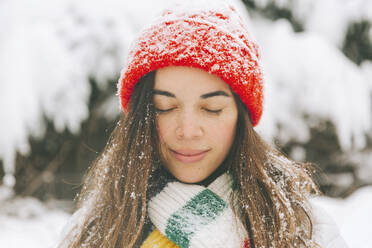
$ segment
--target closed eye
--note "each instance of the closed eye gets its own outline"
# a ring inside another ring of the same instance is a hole
[[[204,108],[204,110],[210,113],[212,113],[219,114],[222,110],[223,109],[213,110],[205,108]]]
[[[159,113],[164,113],[172,111],[174,109],[175,109],[175,107],[173,108],[167,109],[163,109],[155,108],[155,111]],[[209,109],[205,108],[202,109],[205,110],[207,112],[211,113],[218,114],[222,112],[222,109],[214,110]]]
[[[164,113],[169,112],[174,109],[176,108],[172,108],[163,110],[164,109],[155,108],[155,111],[160,113]]]

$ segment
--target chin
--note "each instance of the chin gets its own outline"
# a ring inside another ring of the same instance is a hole
[[[189,184],[198,183],[204,180],[207,177],[188,177],[184,175],[175,175],[173,174],[180,182]]]

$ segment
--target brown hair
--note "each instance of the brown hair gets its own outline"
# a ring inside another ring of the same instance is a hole
[[[129,111],[127,115],[122,115],[104,150],[93,163],[85,179],[83,187],[78,199],[78,210],[75,215],[76,220],[60,247],[139,247],[146,236],[145,227],[147,218],[146,207],[149,196],[152,192],[148,192],[149,187],[160,184],[164,177],[153,176],[162,168],[160,160],[158,135],[156,129],[152,90],[154,86],[154,78],[155,72],[151,72],[142,78],[136,85],[129,104]],[[233,177],[235,184],[232,199],[235,213],[242,221],[251,237],[251,247],[293,247],[301,243],[306,247],[312,247],[316,246],[311,239],[312,227],[307,200],[310,193],[316,192],[317,188],[311,177],[311,168],[309,163],[298,163],[288,159],[282,154],[262,140],[252,127],[247,109],[238,96],[234,94],[238,107],[238,119],[236,131],[236,137],[224,164]]]
[[[236,188],[232,197],[235,204],[235,212],[247,228],[251,236],[252,247],[320,247],[312,239],[312,223],[309,214],[310,209],[308,199],[311,194],[320,193],[312,178],[312,173],[315,169],[311,163],[301,163],[288,159],[283,153],[266,143],[253,128],[249,119],[249,114],[244,104],[240,101],[238,96],[234,94],[238,107],[238,120],[235,140],[227,159],[228,168],[234,179]]]

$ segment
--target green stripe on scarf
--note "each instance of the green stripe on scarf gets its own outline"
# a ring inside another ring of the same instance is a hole
[[[210,223],[218,216],[228,207],[227,203],[224,201],[217,195],[209,189],[205,189],[198,194],[189,201],[181,208],[171,215],[167,222],[167,226],[165,232],[167,237],[172,241],[178,245],[183,248],[188,248],[191,239],[194,234],[202,227]]]

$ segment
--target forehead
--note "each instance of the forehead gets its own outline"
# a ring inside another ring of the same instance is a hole
[[[217,75],[211,74],[201,69],[197,68],[188,67],[182,66],[170,66],[168,67],[162,68],[157,71],[155,77],[155,89],[167,90],[171,92],[179,92],[185,94],[188,92],[197,92],[206,93],[209,91],[218,90],[222,90],[230,92],[229,84],[227,84],[220,78]]]

